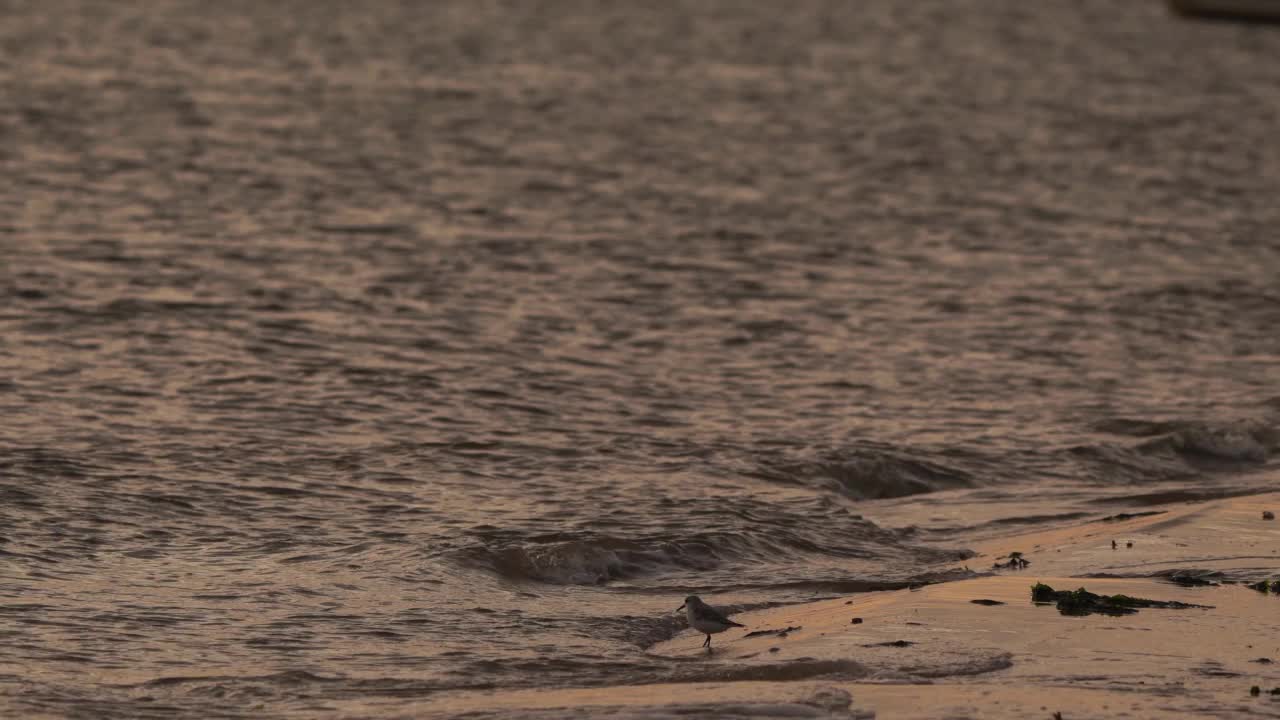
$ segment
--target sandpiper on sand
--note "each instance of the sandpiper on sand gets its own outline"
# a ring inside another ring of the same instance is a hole
[[[710,648],[711,634],[723,632],[731,627],[746,627],[738,623],[732,621],[719,611],[703,602],[699,597],[692,595],[686,598],[680,609],[684,609],[690,626],[707,635],[703,647]]]

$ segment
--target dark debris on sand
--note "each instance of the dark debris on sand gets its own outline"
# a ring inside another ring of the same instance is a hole
[[[1136,518],[1163,514],[1168,511],[1143,511],[1145,512],[1125,513],[1120,513],[1102,518],[1102,522],[1113,522],[1127,520]]]
[[[1012,569],[1017,570],[1024,569],[1030,565],[1030,562],[1023,557],[1023,553],[1019,552],[1010,552],[1008,556],[1007,562],[1002,563],[998,561],[993,564],[993,569]]]
[[[1073,591],[1058,591],[1043,583],[1039,583],[1031,587],[1032,601],[1038,604],[1056,603],[1056,607],[1062,615],[1083,616],[1093,614],[1101,614],[1117,616],[1133,614],[1141,608],[1185,609],[1196,608],[1207,609],[1213,607],[1172,601],[1153,600],[1120,595],[1104,596],[1089,592],[1083,587]]]
[[[889,641],[877,643],[865,644],[862,647],[908,647],[916,644],[912,641],[902,640],[897,640],[895,641]]]
[[[1163,579],[1171,583],[1186,587],[1201,587],[1206,586],[1215,587],[1220,584],[1200,575],[1192,574],[1180,572],[1176,572],[1163,578]]]
[[[789,626],[783,629],[769,629],[759,630],[747,633],[744,637],[747,638],[769,635],[774,635],[780,637],[786,637],[790,632],[802,629],[802,626]]]

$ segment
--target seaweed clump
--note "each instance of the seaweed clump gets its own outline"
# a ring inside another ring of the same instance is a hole
[[[1013,569],[1017,570],[1024,569],[1031,563],[1023,557],[1023,553],[1019,552],[1011,552],[1007,555],[1008,559],[1004,564],[998,561],[993,564],[993,569]]]
[[[1270,581],[1270,582],[1265,580],[1248,585],[1249,588],[1264,593],[1268,592],[1268,590],[1273,593],[1280,594],[1280,580]]]
[[[1074,591],[1064,590],[1055,590],[1045,583],[1038,583],[1031,588],[1032,601],[1038,604],[1054,603],[1062,615],[1081,616],[1099,614],[1118,616],[1133,614],[1141,608],[1158,608],[1175,609],[1204,608],[1211,607],[1173,601],[1153,600],[1122,595],[1099,595],[1088,591],[1082,587]]]
[[[1200,574],[1194,574],[1194,571],[1176,571],[1171,574],[1162,578],[1169,582],[1186,587],[1218,586],[1219,584]]]
[[[1261,695],[1262,690],[1259,686],[1255,685],[1250,687],[1250,695],[1255,696],[1255,697]],[[1275,696],[1280,694],[1280,687],[1273,687],[1269,692],[1269,694]]]

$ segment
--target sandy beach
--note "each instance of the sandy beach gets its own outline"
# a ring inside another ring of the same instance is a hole
[[[987,572],[1012,551],[1024,554],[1028,567],[912,589],[863,594],[736,615],[748,628],[715,636],[711,655],[700,648],[701,637],[689,631],[648,651],[676,662],[710,662],[723,667],[724,682],[460,694],[431,709],[450,714],[500,715],[505,709],[545,709],[550,717],[571,707],[596,716],[811,716],[909,718],[970,717],[1049,717],[1057,711],[1065,718],[1280,716],[1280,658],[1280,596],[1251,589],[1246,584],[1272,576],[1280,558],[1280,522],[1263,519],[1263,512],[1280,508],[1280,493],[1156,507],[1141,516],[1091,520],[1070,527],[991,540],[969,566]],[[1030,589],[1034,583],[1098,593],[1183,602],[1207,607],[1142,610],[1123,616],[1061,614],[1053,605],[1032,603]],[[1204,585],[1181,585],[1170,579],[1175,576],[1198,577]],[[858,677],[853,681],[822,681],[823,676]]]

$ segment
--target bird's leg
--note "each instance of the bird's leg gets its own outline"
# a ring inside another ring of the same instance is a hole
[[[703,647],[710,648],[711,640],[711,636],[712,635],[708,634],[706,635],[706,639],[704,642]]]

